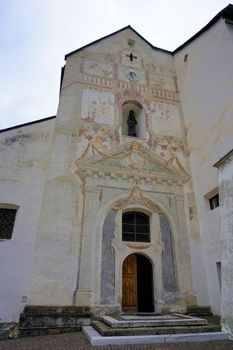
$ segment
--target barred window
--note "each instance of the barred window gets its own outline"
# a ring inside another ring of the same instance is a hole
[[[145,242],[150,242],[150,233],[149,216],[143,213],[137,212],[128,212],[123,214],[122,219],[122,240],[124,241]]]
[[[0,208],[0,239],[11,239],[12,237],[13,230],[15,221],[16,211],[17,211],[16,209],[12,209]]]

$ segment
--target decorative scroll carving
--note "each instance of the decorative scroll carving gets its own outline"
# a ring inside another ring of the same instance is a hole
[[[106,147],[101,147],[101,142],[96,142],[98,136],[91,139],[87,145],[80,158],[77,159],[75,163],[77,168],[76,173],[86,176],[94,176],[95,178],[106,177],[110,179],[122,177],[123,180],[129,179],[129,183],[142,183],[142,180],[148,183],[155,180],[161,183],[165,182],[178,184],[189,180],[189,176],[180,165],[179,169],[170,163],[174,162],[175,156],[171,152],[171,157],[167,160],[155,154],[141,143],[137,141],[130,142],[110,148]]]
[[[145,197],[142,191],[138,185],[135,185],[132,189],[128,197],[124,202],[122,206],[118,206],[113,209],[118,210],[123,210],[127,208],[131,205],[137,203],[141,203],[152,212],[160,213],[160,209],[151,203],[148,198]]]

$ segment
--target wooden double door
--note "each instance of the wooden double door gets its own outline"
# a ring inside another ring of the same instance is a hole
[[[152,267],[150,261],[144,256],[140,254],[132,254],[127,257],[123,263],[123,269],[122,273],[123,277],[122,284],[122,311],[132,313],[137,312],[154,312],[153,291],[153,282]]]

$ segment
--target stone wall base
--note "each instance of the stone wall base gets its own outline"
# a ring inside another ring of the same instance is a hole
[[[93,318],[97,318],[104,315],[112,315],[121,314],[122,310],[121,309],[121,305],[117,304],[114,305],[110,304],[108,305],[96,305],[91,308],[91,311]]]
[[[19,337],[42,335],[55,334],[78,331],[83,327],[81,326],[90,324],[91,313],[89,307],[71,306],[26,306],[23,312],[20,316],[19,327]]]
[[[44,306],[36,305],[26,306],[23,312],[20,316],[19,327],[19,337],[40,335],[55,334],[78,331],[82,328],[83,325],[89,325],[92,319],[97,319],[101,316],[105,315],[122,314],[121,305],[117,304],[111,304],[107,305],[81,306]],[[187,312],[188,307],[196,305],[196,297],[190,294],[170,293],[157,301],[155,311],[162,313],[178,312],[183,313]]]
[[[176,292],[172,293],[169,293],[165,294],[162,298],[158,299],[157,300],[156,311],[160,313],[171,313],[173,312],[186,313],[188,308],[192,306],[196,306],[197,304],[196,296],[190,293],[183,293]]]

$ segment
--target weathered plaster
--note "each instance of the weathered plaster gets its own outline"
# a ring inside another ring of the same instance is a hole
[[[175,55],[178,83],[186,133],[190,168],[197,209],[198,218],[201,236],[201,249],[196,239],[191,242],[196,252],[193,261],[195,266],[197,261],[203,261],[202,268],[205,275],[199,285],[196,284],[196,291],[198,288],[201,303],[210,304],[214,313],[220,314],[220,289],[217,272],[216,263],[221,260],[220,227],[220,217],[218,207],[210,212],[207,194],[218,187],[218,172],[212,165],[226,152],[233,148],[232,133],[233,128],[232,79],[233,72],[232,59],[233,52],[232,37],[232,26],[227,25],[222,17],[211,28],[181,50]],[[184,57],[187,53],[188,59],[184,63]],[[195,273],[199,274],[199,269],[195,267]],[[202,249],[203,254],[198,253]],[[196,275],[196,281],[200,278]],[[208,287],[204,286],[207,281]]]
[[[30,279],[32,272],[36,236],[38,232],[39,218],[40,209],[42,201],[42,195],[46,177],[49,156],[54,125],[54,120],[50,120],[9,131],[0,134],[0,154],[1,158],[0,167],[0,202],[1,208],[8,207],[9,203],[18,207],[12,238],[11,240],[0,240],[0,274],[1,278],[0,285],[0,322],[17,322],[22,311],[26,303],[30,302]]]

